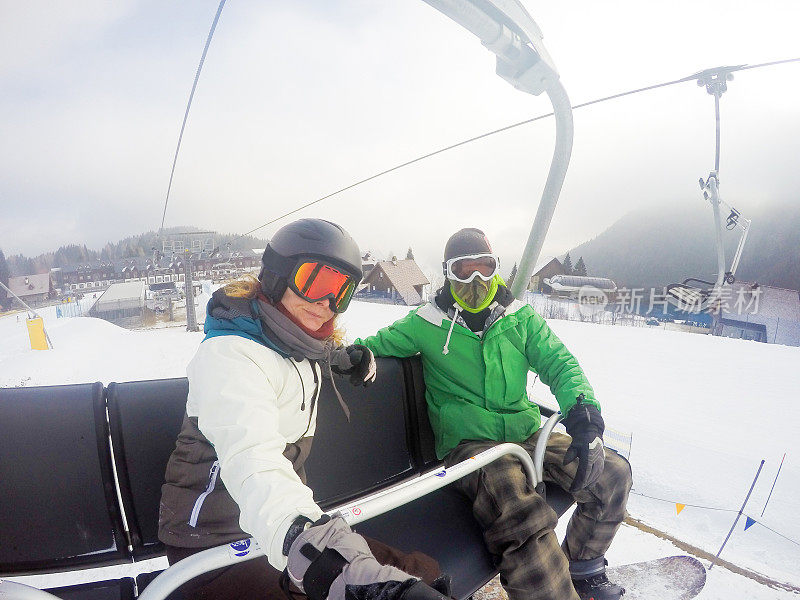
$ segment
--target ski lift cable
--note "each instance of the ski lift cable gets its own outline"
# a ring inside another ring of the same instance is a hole
[[[163,229],[168,203],[176,165],[190,109],[204,63],[213,35],[226,0],[221,0],[207,37],[203,51],[196,72],[186,108],[180,131],[176,149],[173,161],[162,215],[162,219],[159,231],[159,237]]]
[[[247,232],[239,235],[236,239],[247,236],[284,218],[346,191],[390,173],[445,152],[494,135],[553,116],[554,111],[486,132],[425,154],[374,174],[300,206],[292,210],[282,214]],[[573,110],[640,93],[690,81],[696,81],[700,73],[686,77],[631,90],[592,100],[571,106]],[[751,65],[743,65],[731,68],[731,71],[754,69],[794,62],[800,62],[800,57]]]

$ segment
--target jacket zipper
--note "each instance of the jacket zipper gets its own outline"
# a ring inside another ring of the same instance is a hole
[[[206,489],[198,498],[195,503],[188,522],[189,526],[195,528],[197,524],[199,513],[206,498],[214,490],[219,471],[219,462],[217,459],[212,465],[209,474],[209,480]]]
[[[309,414],[309,418],[308,423],[306,429],[300,438],[305,437],[306,433],[309,431],[313,416],[314,416],[314,410],[318,396],[320,391],[319,382],[317,371],[317,365],[313,361],[309,361],[311,366],[314,379],[315,387],[312,396]]]

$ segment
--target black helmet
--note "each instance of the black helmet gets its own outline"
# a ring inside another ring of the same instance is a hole
[[[488,253],[492,253],[492,249],[484,232],[476,228],[464,228],[452,235],[447,241],[444,252],[444,261],[457,257],[475,254]]]
[[[446,262],[451,259],[462,256],[487,253],[492,253],[492,249],[485,234],[482,230],[475,228],[464,228],[453,234],[446,243],[444,252],[443,273],[447,276]]]
[[[286,289],[288,279],[301,257],[320,259],[342,270],[356,279],[356,286],[362,277],[361,254],[355,241],[340,225],[321,219],[305,218],[290,223],[279,229],[269,242],[262,256],[262,267],[259,277],[264,293],[275,302],[281,299]]]

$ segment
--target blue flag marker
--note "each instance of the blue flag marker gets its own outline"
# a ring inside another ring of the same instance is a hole
[[[754,524],[757,522],[754,519],[750,517],[746,517],[746,521],[744,529],[745,531]]]

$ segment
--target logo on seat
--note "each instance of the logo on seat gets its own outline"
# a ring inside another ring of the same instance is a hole
[[[250,551],[251,543],[251,539],[246,539],[230,543],[230,547],[234,555],[240,557],[246,556]]]

